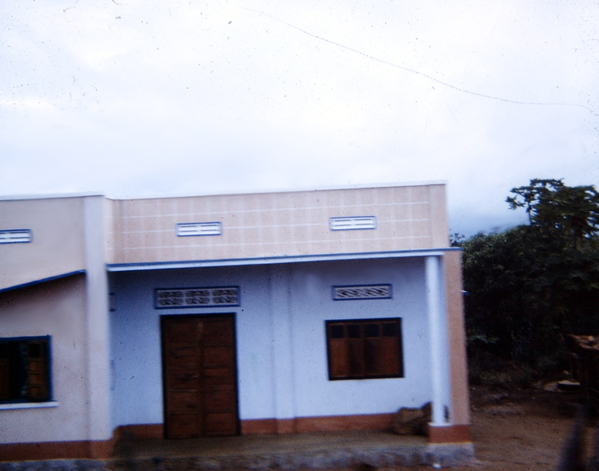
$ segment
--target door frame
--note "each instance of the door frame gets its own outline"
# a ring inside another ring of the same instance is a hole
[[[167,409],[167,396],[166,392],[167,388],[166,382],[167,380],[165,372],[166,372],[165,344],[166,342],[164,330],[164,323],[171,318],[176,318],[180,319],[189,318],[214,319],[231,318],[233,321],[233,352],[235,360],[235,366],[234,370],[236,399],[235,407],[236,417],[236,429],[235,436],[239,436],[241,432],[239,410],[239,390],[238,369],[237,346],[237,331],[236,312],[229,313],[185,314],[166,314],[160,315],[161,370],[162,380],[163,423],[163,438],[167,439],[167,422],[168,418]]]

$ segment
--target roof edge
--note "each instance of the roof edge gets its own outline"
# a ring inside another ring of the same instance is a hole
[[[314,192],[321,191],[333,191],[363,189],[390,188],[400,187],[440,185],[447,185],[447,181],[441,180],[433,180],[429,181],[401,182],[372,183],[370,184],[336,185],[319,187],[302,187],[291,189],[264,189],[253,191],[249,190],[231,191],[232,192],[197,193],[191,194],[187,193],[163,195],[134,196],[130,197],[115,197],[107,196],[104,192],[100,191],[80,192],[59,194],[17,195],[0,195],[0,201],[8,201],[29,200],[71,198],[92,197],[103,197],[110,200],[117,201],[124,201],[150,199],[183,198],[188,197],[221,196],[235,196],[286,193]]]
[[[79,274],[85,273],[84,269],[79,270],[58,275],[41,279],[36,280],[24,283],[3,288],[0,289],[0,293],[14,290],[43,283]]]
[[[120,272],[187,268],[200,268],[234,266],[264,265],[273,264],[317,262],[328,261],[342,261],[395,258],[439,256],[446,252],[461,251],[460,247],[442,247],[444,248],[425,249],[383,252],[354,253],[279,256],[241,259],[231,259],[209,260],[131,263],[127,264],[107,264],[107,272]]]
[[[83,192],[81,193],[50,194],[30,195],[5,195],[7,196],[0,195],[0,201],[7,201],[30,200],[58,199],[76,198],[89,197],[105,197],[104,193],[98,192]]]
[[[113,197],[107,197],[107,199],[119,201],[150,199],[182,198],[189,197],[220,196],[233,196],[254,195],[284,193],[296,193],[326,191],[333,191],[365,189],[388,188],[418,186],[443,185],[447,186],[447,181],[441,180],[436,180],[432,181],[406,182],[396,182],[364,184],[324,186],[322,187],[303,187],[291,189],[265,189],[253,191],[249,190],[244,190],[227,192],[205,193],[199,193],[189,194],[185,193],[179,194],[132,197],[119,198]]]

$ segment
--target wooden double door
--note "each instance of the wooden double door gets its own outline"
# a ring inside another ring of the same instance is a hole
[[[165,420],[165,438],[192,438],[206,436],[238,435],[238,409],[235,342],[235,326],[234,315],[222,316],[162,316],[161,321]]]

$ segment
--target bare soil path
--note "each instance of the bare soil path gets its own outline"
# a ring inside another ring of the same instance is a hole
[[[479,469],[483,471],[552,471],[556,470],[563,446],[571,431],[576,417],[576,406],[582,402],[581,397],[577,394],[542,391],[506,392],[490,391],[486,389],[471,390],[472,415],[472,432],[477,462],[469,466],[451,468],[456,471]],[[597,418],[591,418],[586,432],[590,441],[597,423]],[[416,467],[411,470],[430,470],[430,467]]]

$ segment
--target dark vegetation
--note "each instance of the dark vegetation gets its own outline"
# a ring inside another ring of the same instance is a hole
[[[563,372],[570,369],[569,357],[561,336],[567,333],[590,335],[599,335],[599,193],[591,186],[568,187],[559,180],[531,180],[530,185],[512,189],[507,201],[511,209],[518,210],[523,208],[528,214],[530,224],[516,227],[501,233],[477,235],[467,240],[457,236],[452,237],[452,243],[463,248],[463,268],[470,379],[472,384],[478,384],[526,387],[541,379],[563,379]]]

